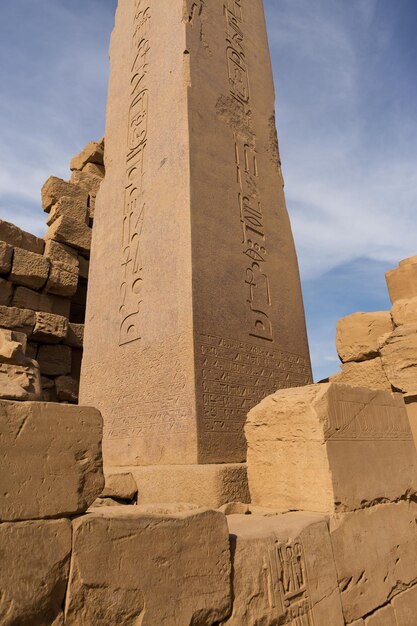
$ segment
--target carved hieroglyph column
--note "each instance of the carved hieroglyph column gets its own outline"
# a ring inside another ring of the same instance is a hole
[[[108,465],[202,464],[240,462],[245,459],[244,423],[248,410],[276,389],[309,383],[311,374],[298,267],[284,196],[274,118],[274,92],[262,0],[120,0],[110,47],[111,68],[106,129],[106,176],[97,198],[90,275],[80,402],[98,407],[105,419],[104,454]]]

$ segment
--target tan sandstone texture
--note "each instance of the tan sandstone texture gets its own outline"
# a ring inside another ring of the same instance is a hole
[[[347,624],[383,606],[392,598],[417,582],[416,556],[417,552],[417,507],[416,503],[401,502],[393,504],[384,504],[355,512],[332,517],[330,521],[331,540],[341,594],[343,612]]]
[[[358,362],[351,362],[343,363],[340,372],[330,377],[331,382],[349,385],[355,387],[366,387],[372,389],[377,389],[391,391],[392,387],[382,366],[382,362],[380,357],[376,357],[372,359]]]
[[[390,382],[394,387],[404,393],[417,395],[417,324],[399,326],[391,335],[381,350],[381,354],[383,367]]]
[[[100,494],[104,485],[101,451],[102,420],[98,410],[90,408],[35,402],[24,403],[0,401],[0,464],[2,469],[0,475],[0,521],[12,521],[43,518],[82,513]]]
[[[48,521],[30,521],[15,523],[0,523],[0,625],[5,626],[57,626],[61,624],[62,610],[68,579],[71,550],[71,522],[67,520],[52,520]],[[31,497],[36,497],[34,492]]]
[[[106,176],[98,194],[92,248],[80,402],[100,408],[105,422],[104,449],[106,465],[155,465],[233,463],[245,461],[246,449],[243,427],[248,410],[278,388],[301,385],[312,381],[297,260],[285,203],[274,117],[274,92],[262,1],[229,2],[225,11],[224,2],[165,0],[150,3],[120,1],[110,48],[111,66],[106,132]],[[88,177],[100,169],[85,166]]]
[[[352,510],[381,499],[393,501],[417,491],[417,463],[415,447],[403,399],[399,394],[331,383],[281,391],[267,398],[249,413],[245,430],[248,442],[248,477],[252,503],[263,506],[272,506],[283,509],[330,512]]]
[[[372,358],[378,354],[378,341],[380,337],[393,331],[393,323],[391,317],[390,312],[376,312],[374,313],[355,313],[341,319],[337,324],[336,345],[339,356],[342,362],[357,361],[361,361]]]
[[[73,549],[70,579],[66,603],[66,626],[133,626],[186,626],[194,624],[204,626],[217,623],[226,618],[231,609],[229,540],[226,519],[221,513],[203,510],[173,514],[142,513],[134,507],[106,507],[73,521]]]
[[[134,477],[138,490],[138,502],[142,504],[188,502],[209,507],[217,508],[230,502],[250,502],[250,497],[248,488],[246,464],[208,464],[191,466],[185,465],[161,466],[137,466],[112,468],[113,471],[122,472],[130,471]]]
[[[388,290],[393,305],[399,300],[417,297],[417,257],[412,257],[412,258],[401,263],[399,267],[392,270],[386,273],[386,279]]]
[[[391,310],[392,317],[395,325],[398,326],[412,324],[417,324],[417,297],[414,298],[398,300],[395,302]]]
[[[263,517],[259,515],[230,515],[228,519],[233,559],[233,591],[234,599],[232,616],[223,623],[228,626],[251,626],[255,625],[272,626],[280,624],[331,626],[344,626],[337,580],[326,519],[315,513],[290,513],[273,517]]]

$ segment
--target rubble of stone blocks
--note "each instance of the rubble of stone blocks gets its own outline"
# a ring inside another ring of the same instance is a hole
[[[104,141],[90,143],[71,163],[72,176],[69,182],[53,177],[47,180],[42,190],[42,206],[48,214],[48,230],[43,240],[0,219],[0,342],[4,344],[11,341],[19,343],[20,349],[9,357],[0,349],[0,398],[15,400],[38,400],[77,403],[82,353],[86,295],[93,219],[96,193],[104,176]]]

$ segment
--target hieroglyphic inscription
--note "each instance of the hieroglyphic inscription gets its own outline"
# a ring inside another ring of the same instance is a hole
[[[266,397],[279,389],[305,385],[311,382],[308,362],[303,357],[237,340],[227,339],[211,335],[201,335],[202,386],[205,430],[213,432],[226,432],[241,433],[248,411]]]
[[[278,608],[285,616],[285,623],[291,626],[314,626],[308,590],[308,586],[303,548],[300,542],[296,541],[286,544],[276,544],[270,548],[268,558],[269,562],[266,567],[269,603],[271,608]]]
[[[128,118],[126,169],[126,181],[124,199],[122,237],[122,272],[119,311],[120,317],[119,346],[140,339],[140,323],[139,316],[142,299],[143,269],[141,250],[141,237],[145,217],[146,207],[143,197],[144,166],[147,146],[149,99],[149,93],[146,87],[146,78],[148,70],[150,7],[144,4],[149,0],[135,0],[134,26],[131,51],[130,87],[130,106]]]
[[[352,401],[337,401],[337,406],[330,413],[326,431],[326,439],[332,440],[384,440],[388,441],[397,440],[412,440],[413,438],[406,413],[403,406],[372,404],[364,404]]]
[[[270,318],[271,300],[270,284],[267,273],[267,244],[265,232],[263,208],[258,186],[258,168],[256,144],[256,138],[249,128],[246,137],[235,131],[234,136],[237,174],[238,202],[242,239],[242,252],[246,259],[246,266],[244,270],[244,280],[247,304],[251,313],[251,324],[248,335],[273,342],[273,330]],[[230,92],[239,119],[249,126],[252,115],[249,77],[246,58],[243,13],[243,0],[227,0],[224,8],[226,23],[227,66]]]

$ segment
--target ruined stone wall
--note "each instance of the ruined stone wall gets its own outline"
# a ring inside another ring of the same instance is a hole
[[[71,161],[72,174],[69,182],[53,177],[47,180],[42,190],[42,207],[47,213],[48,230],[43,240],[0,219],[0,346],[0,398],[15,400],[38,400],[77,403],[83,341],[84,322],[92,228],[96,193],[104,176],[104,141],[89,143],[84,150]]]

